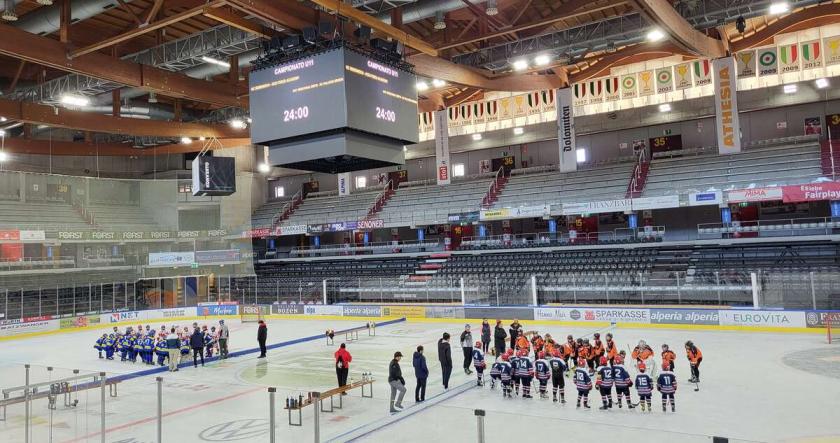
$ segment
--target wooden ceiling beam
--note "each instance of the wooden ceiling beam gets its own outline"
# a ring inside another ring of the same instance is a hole
[[[418,54],[408,58],[409,63],[413,64],[417,73],[426,77],[440,79],[450,83],[496,91],[507,91],[514,92],[556,88],[562,86],[561,80],[556,75],[536,74],[515,74],[499,78],[489,78],[483,75],[480,71],[468,68],[437,57],[433,57],[425,54]]]
[[[128,5],[124,0],[117,0],[119,5],[121,9],[129,14],[135,22],[138,27],[143,25],[143,23],[137,14]]]
[[[74,156],[136,156],[140,157],[160,155],[193,153],[202,151],[205,144],[197,141],[190,144],[170,144],[144,148],[135,148],[125,144],[111,143],[77,142],[34,139],[15,137],[5,138],[5,151],[11,154],[16,154]],[[220,138],[208,143],[208,150],[233,148],[251,145],[249,138]]]
[[[722,41],[712,38],[697,30],[680,15],[668,0],[629,0],[635,6],[647,20],[656,25],[678,45],[688,51],[699,56],[713,59],[722,57],[726,55],[725,47]]]
[[[205,5],[195,7],[187,10],[139,27],[135,29],[70,52],[69,56],[71,59],[97,51],[132,39],[147,33],[161,29],[187,19],[205,14],[207,8],[219,7],[224,4],[222,0],[214,0]]]
[[[314,3],[358,23],[369,27],[377,32],[403,43],[406,47],[410,47],[430,56],[438,57],[438,50],[428,43],[408,33],[386,23],[351,6],[343,4],[341,0],[310,0]]]
[[[777,35],[832,24],[840,23],[840,3],[826,3],[793,11],[789,14],[781,17],[762,29],[747,37],[730,42],[731,51],[735,52],[766,45],[773,43],[773,38]]]
[[[610,70],[614,67],[677,55],[689,55],[689,53],[674,43],[669,41],[640,44],[626,47],[610,54],[605,53],[595,56],[584,58],[581,62],[589,62],[590,66],[575,73],[567,74],[567,80],[569,84],[578,82],[593,78],[609,75]]]
[[[264,38],[271,38],[271,33],[262,26],[236,14],[224,8],[219,8],[205,7],[202,15],[209,18],[232,27],[245,31]]]
[[[228,3],[235,8],[270,23],[275,23],[287,29],[300,30],[308,26],[313,26],[318,23],[319,13],[316,9],[306,7],[296,0],[229,0]]]
[[[48,37],[38,36],[5,24],[0,24],[0,54],[9,56],[47,67],[107,80],[133,87],[138,87],[167,96],[183,98],[223,106],[243,106],[244,101],[237,98],[234,92],[228,87],[222,87],[218,84],[126,60],[117,59],[108,55],[96,52],[73,59],[67,59],[68,46]]]

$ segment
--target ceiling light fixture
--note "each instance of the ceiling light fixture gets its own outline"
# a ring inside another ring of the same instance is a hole
[[[647,40],[651,42],[656,42],[661,40],[664,39],[665,35],[660,29],[654,29],[650,31],[649,31],[646,36]]]
[[[432,85],[436,88],[440,88],[446,85],[446,82],[442,80],[438,79],[433,79],[432,81]]]
[[[271,168],[267,163],[260,163],[258,166],[258,168],[259,172],[264,173],[264,174],[270,172]]]
[[[248,126],[247,125],[243,120],[237,118],[230,121],[230,126],[235,129],[244,129]]]
[[[775,2],[770,5],[769,10],[769,14],[774,15],[782,14],[788,12],[790,8],[788,2]]]
[[[783,86],[783,91],[785,94],[789,94],[796,93],[798,90],[798,86],[795,84],[787,84]]]
[[[545,54],[542,54],[535,57],[534,61],[537,66],[545,66],[549,64],[551,60],[549,56]]]
[[[486,5],[485,12],[487,16],[493,16],[498,14],[499,12],[497,5],[497,0],[488,0]]]
[[[527,61],[523,59],[515,60],[512,64],[513,69],[517,71],[521,71],[527,69],[528,65]]]
[[[202,56],[201,58],[204,62],[208,63],[213,64],[227,68],[230,68],[230,63],[217,59],[207,56]]]
[[[4,162],[8,160],[8,155],[6,152],[2,151],[0,151],[0,163]]]
[[[66,94],[60,98],[61,103],[69,106],[80,107],[85,107],[90,104],[90,100],[88,97],[76,95]]]
[[[829,86],[829,82],[828,79],[824,78],[818,78],[820,79],[816,79],[815,83],[817,88],[819,89],[823,89]]]
[[[188,137],[181,137],[180,141],[182,145],[183,144],[187,145],[192,143],[192,139]]]
[[[428,90],[429,88],[428,84],[424,81],[418,81],[416,84],[416,89],[421,92]]]
[[[660,104],[658,108],[659,110],[659,112],[664,113],[672,111],[670,110],[672,109],[670,104],[666,103],[664,104]]]
[[[444,16],[444,11],[440,10],[435,12],[435,16],[434,29],[437,30],[441,30],[445,29],[447,25],[446,24]]]

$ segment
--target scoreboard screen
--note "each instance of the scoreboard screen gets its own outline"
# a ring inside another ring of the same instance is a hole
[[[416,79],[414,74],[394,67],[347,48],[338,48],[301,58],[268,68],[254,71],[250,75],[250,115],[252,119],[251,137],[254,144],[271,144],[285,139],[347,128],[410,143],[418,142]]]
[[[650,139],[649,144],[652,153],[672,151],[682,149],[682,142],[681,135],[674,135],[655,137]]]

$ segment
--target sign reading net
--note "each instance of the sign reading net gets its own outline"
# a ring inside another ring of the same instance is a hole
[[[350,48],[343,47],[329,50],[250,73],[250,95],[251,137],[253,143],[269,146],[271,163],[294,168],[334,173],[405,163],[401,146],[418,142],[416,79],[415,74],[377,60]]]

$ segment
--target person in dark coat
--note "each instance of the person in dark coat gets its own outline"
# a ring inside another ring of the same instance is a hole
[[[481,333],[482,349],[485,354],[488,352],[490,343],[491,335],[491,329],[488,320],[484,318],[481,327]]]
[[[194,367],[198,368],[198,360],[200,355],[201,365],[204,366],[204,343],[205,339],[204,334],[196,324],[194,330],[194,331],[190,337],[190,346],[193,351],[194,363]]]
[[[389,365],[389,372],[388,381],[391,388],[390,403],[390,412],[393,413],[398,412],[403,410],[402,401],[406,392],[405,381],[402,375],[399,363],[402,356],[401,352],[396,352],[392,360]]]
[[[260,356],[257,358],[265,358],[267,350],[266,348],[267,332],[267,326],[263,320],[259,320],[258,332],[257,337],[260,349]]]
[[[425,401],[426,384],[429,372],[423,352],[424,348],[421,344],[413,355],[413,365],[417,382],[415,392],[415,402],[421,402]]]
[[[507,334],[504,329],[501,320],[497,320],[496,325],[494,329],[494,341],[496,356],[502,356],[505,352],[505,339],[507,338]]]
[[[444,333],[442,337],[438,342],[438,358],[441,365],[443,380],[443,385],[445,389],[448,389],[449,381],[453,366],[451,352],[451,348],[449,343],[450,335],[449,333]]]
[[[515,319],[511,324],[509,330],[510,348],[516,350],[516,341],[518,337],[521,332],[521,324]]]

